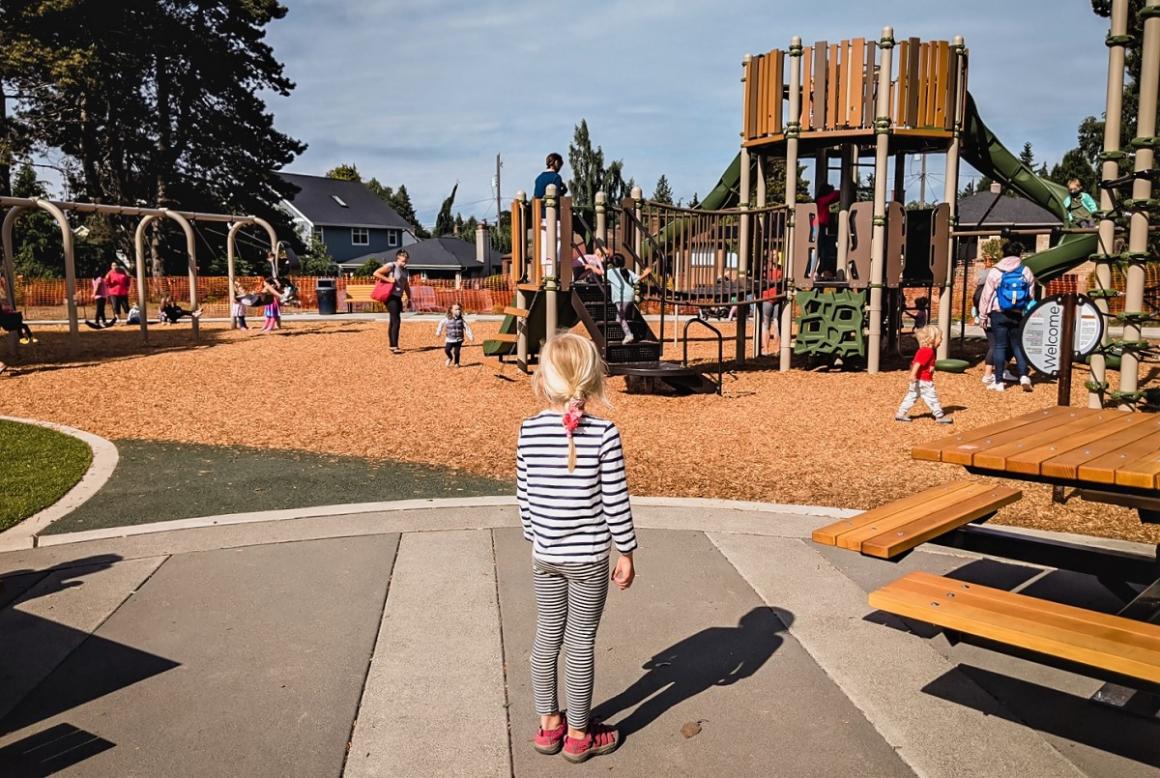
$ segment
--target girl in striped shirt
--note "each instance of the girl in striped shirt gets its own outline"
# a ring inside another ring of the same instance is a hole
[[[575,334],[559,334],[549,339],[542,349],[533,388],[548,409],[522,423],[517,449],[517,496],[525,540],[533,543],[533,580],[537,604],[537,628],[531,658],[534,699],[541,723],[533,745],[537,751],[548,754],[562,753],[572,763],[614,751],[620,742],[616,729],[589,720],[594,677],[594,643],[610,580],[624,591],[634,580],[633,552],[637,545],[630,507],[620,435],[613,422],[586,414],[587,402],[605,401],[602,360],[593,342]],[[557,660],[562,645],[566,646],[565,685],[568,705],[566,722],[557,702]],[[614,542],[620,555],[610,576],[610,545]]]

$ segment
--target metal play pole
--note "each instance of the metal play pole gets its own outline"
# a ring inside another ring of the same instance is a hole
[[[801,123],[801,61],[803,50],[801,36],[792,36],[789,51],[790,58],[789,89],[789,121],[786,126],[786,163],[785,196],[787,227],[783,243],[782,262],[782,275],[786,296],[781,308],[779,371],[784,372],[790,369],[792,350],[793,297],[792,258],[795,229],[795,210],[797,191],[798,148]]]
[[[767,196],[765,158],[764,154],[758,153],[756,161],[756,180],[755,184],[756,208],[763,210],[767,203]],[[754,330],[752,350],[755,356],[760,356],[763,343],[763,330],[770,324],[764,320],[760,305],[755,306],[757,325]],[[768,249],[764,244],[765,231],[764,226],[765,215],[760,215],[752,217],[755,228],[751,233],[751,244],[755,237],[760,246],[759,251]]]
[[[948,253],[948,266],[945,281],[939,297],[938,324],[942,337],[938,350],[938,358],[948,358],[951,335],[951,326],[954,256],[954,238],[949,236],[957,224],[957,203],[960,141],[965,103],[965,44],[963,36],[954,36],[951,48],[954,53],[952,76],[955,84],[953,111],[953,137],[946,154],[943,201],[949,206]],[[963,269],[965,280],[967,269],[965,263]]]
[[[3,219],[2,230],[2,237],[4,257],[4,270],[7,288],[6,293],[7,303],[11,309],[16,310],[13,227],[17,217],[33,203],[30,199],[27,205],[11,204]],[[15,353],[19,338],[19,332],[15,331],[8,334],[8,345],[10,353]]]
[[[1141,12],[1144,22],[1136,138],[1132,142],[1136,148],[1131,203],[1125,203],[1131,210],[1128,243],[1128,264],[1126,274],[1124,341],[1130,343],[1141,340],[1141,325],[1138,316],[1143,311],[1145,276],[1145,263],[1148,258],[1148,235],[1149,219],[1147,207],[1152,194],[1151,172],[1155,156],[1157,103],[1160,86],[1160,0],[1149,0]],[[1120,380],[1121,405],[1126,408],[1134,406],[1134,399],[1130,395],[1138,391],[1139,356],[1133,348],[1125,348],[1122,356]]]
[[[1125,47],[1134,40],[1127,32],[1128,0],[1112,0],[1110,32],[1106,40],[1109,51],[1104,135],[1100,181],[1111,181],[1120,177],[1120,145],[1125,62]],[[1102,218],[1099,223],[1099,249],[1093,257],[1096,263],[1095,271],[1099,292],[1104,293],[1112,291],[1112,277],[1111,266],[1116,227],[1113,217],[1114,203],[1111,190],[1101,187],[1099,195]],[[1102,351],[1097,350],[1090,357],[1091,381],[1087,406],[1101,409],[1108,386],[1106,375],[1106,358]],[[1094,302],[1105,321],[1109,312],[1108,298],[1096,295]],[[1110,339],[1106,327],[1103,342],[1106,346]]]
[[[520,284],[525,282],[525,274],[527,266],[527,235],[525,221],[527,216],[526,205],[526,194],[522,191],[517,191],[512,206],[511,228],[512,232],[512,262],[511,275],[516,292],[515,297],[517,307],[523,310],[528,310],[528,301],[526,293],[520,288]],[[528,356],[527,321],[525,317],[516,317],[517,345],[517,362],[521,369],[527,370]]]
[[[547,264],[550,271],[544,282],[546,309],[546,337],[550,338],[555,335],[558,327],[557,293],[559,270],[559,260],[557,246],[558,234],[557,211],[557,187],[553,184],[546,186],[544,202],[547,233],[545,250],[550,253]]]
[[[135,254],[138,290],[139,325],[144,343],[148,341],[148,323],[144,236],[146,228],[158,217],[154,215],[145,215],[139,222],[135,231]]]
[[[869,314],[868,372],[872,374],[879,372],[882,323],[882,296],[885,271],[887,165],[891,124],[889,106],[892,65],[893,29],[888,26],[883,28],[879,46],[882,53],[876,99],[875,137],[876,143],[873,225],[871,247],[871,276]]]
[[[748,260],[751,239],[750,232],[750,217],[749,212],[750,200],[753,196],[750,168],[750,151],[743,147],[740,156],[740,198],[738,206],[739,236],[737,278],[738,288],[746,283],[748,274]],[[746,332],[746,307],[737,306],[735,342],[736,346],[736,362],[739,366],[744,364],[746,350],[745,346]]]
[[[839,208],[837,215],[837,262],[836,267],[841,273],[840,277],[848,280],[849,269],[850,225],[850,210],[856,196],[855,179],[855,166],[857,162],[858,151],[856,144],[845,144],[840,147],[839,159],[840,163]]]
[[[70,340],[74,346],[79,333],[76,298],[77,291],[76,286],[75,259],[73,237],[71,227],[63,211],[52,202],[38,198],[34,201],[37,207],[50,213],[54,218],[61,230],[65,261],[66,293],[66,303],[68,315]]]
[[[236,255],[236,234],[245,225],[241,222],[234,222],[229,227],[227,235],[227,269],[228,281],[227,298],[232,301],[235,295],[235,285],[236,273],[235,269]],[[232,314],[232,302],[231,307],[230,328],[235,330],[237,323],[237,319]]]
[[[603,191],[597,191],[594,196],[595,212],[595,239],[600,246],[607,248],[607,194]]]
[[[196,243],[191,224],[185,216],[180,213],[162,208],[161,211],[163,215],[177,222],[182,228],[185,234],[186,240],[187,261],[189,288],[189,301],[191,308],[191,312],[198,310]],[[191,327],[195,342],[199,341],[199,318],[191,315]]]

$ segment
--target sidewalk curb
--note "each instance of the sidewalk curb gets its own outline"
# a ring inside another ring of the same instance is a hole
[[[346,504],[218,515],[37,536],[35,546],[40,547],[218,526],[227,526],[379,512],[394,512],[429,509],[516,506],[515,496],[494,496],[490,497],[416,499]],[[661,497],[633,497],[632,503],[639,506],[719,509],[786,514],[833,519],[845,518],[860,511],[833,508],[695,498]],[[0,550],[15,550],[0,546]]]
[[[92,462],[80,481],[53,504],[0,534],[0,552],[35,548],[38,544],[38,536],[48,525],[77,508],[100,490],[111,476],[119,460],[119,454],[116,447],[111,441],[82,430],[50,422],[16,417],[0,416],[3,420],[43,427],[80,439],[92,449]]]

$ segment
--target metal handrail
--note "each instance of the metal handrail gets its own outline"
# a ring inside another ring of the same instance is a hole
[[[684,327],[682,341],[683,339],[683,350],[682,365],[688,367],[688,330],[691,325],[698,323],[704,326],[713,332],[717,336],[718,350],[717,368],[718,378],[718,394],[723,396],[723,336],[719,329],[715,327],[699,316],[687,320]]]

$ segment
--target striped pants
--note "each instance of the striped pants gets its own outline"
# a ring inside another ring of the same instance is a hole
[[[587,729],[594,685],[594,642],[609,587],[609,559],[600,562],[557,564],[533,559],[533,576],[537,607],[537,628],[531,656],[532,685],[537,715],[546,715],[559,711],[557,696],[557,659],[562,645],[566,646],[565,677],[568,725],[576,729]]]

